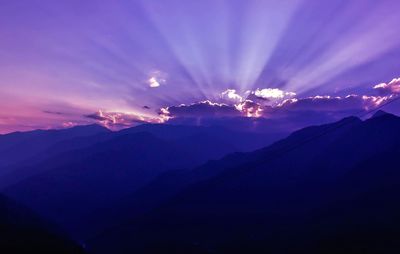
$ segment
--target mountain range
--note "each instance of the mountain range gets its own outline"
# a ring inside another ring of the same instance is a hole
[[[144,125],[116,132],[111,132],[99,126],[76,127],[72,129],[9,134],[0,137],[1,164],[0,186],[4,195],[26,207],[63,230],[67,236],[83,244],[88,253],[395,253],[400,250],[400,206],[397,201],[400,191],[398,166],[400,161],[400,117],[380,111],[366,121],[352,116],[334,123],[304,128],[289,135],[285,133],[257,133],[246,131],[234,131],[218,127],[173,126],[165,125]]]

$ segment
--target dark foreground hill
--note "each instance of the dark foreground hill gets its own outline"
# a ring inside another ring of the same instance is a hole
[[[120,206],[128,210],[118,220],[119,226],[112,227],[88,242],[89,246],[94,253],[299,253],[400,253],[400,207],[399,203],[400,189],[400,118],[387,114],[381,114],[365,121],[352,117],[333,124],[306,128],[294,133],[289,137],[266,148],[252,153],[231,155],[222,160],[209,163],[194,170],[164,175],[135,193]]]
[[[16,204],[3,196],[0,196],[0,253],[14,254],[27,253],[36,253],[49,254],[53,253],[66,254],[79,254],[84,253],[83,249],[78,245],[74,243],[61,234],[55,232],[49,225],[25,208]]]

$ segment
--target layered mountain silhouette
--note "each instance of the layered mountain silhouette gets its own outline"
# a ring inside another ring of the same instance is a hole
[[[30,208],[43,217],[55,222],[80,242],[84,242],[91,253],[397,253],[400,249],[400,206],[397,201],[400,194],[400,156],[400,118],[384,112],[379,112],[366,121],[352,116],[334,123],[310,127],[294,132],[286,138],[269,145],[284,135],[233,131],[218,127],[204,127],[157,125],[143,125],[118,132],[110,132],[99,127],[90,135],[77,135],[47,143],[38,149],[32,148],[29,157],[8,162],[0,184],[6,195]],[[17,145],[0,144],[6,150]],[[26,146],[30,141],[17,141]]]
[[[135,216],[125,215],[125,221],[119,220],[119,225],[109,229],[90,242],[98,253],[114,250],[121,253],[298,253],[395,253],[399,251],[400,206],[396,201],[400,191],[399,181],[400,145],[400,118],[389,114],[381,114],[365,121],[352,117],[332,124],[307,128],[294,133],[289,137],[270,146],[252,153],[231,155],[221,161],[212,163],[191,171],[162,177],[133,196],[126,206]],[[149,210],[135,215],[135,207],[149,205]],[[170,195],[166,194],[173,185]],[[152,204],[149,200],[158,200]]]
[[[0,167],[5,168],[5,166],[9,166],[23,161],[29,159],[35,155],[48,149],[56,144],[66,140],[74,139],[75,138],[91,136],[97,134],[109,132],[110,130],[95,124],[93,125],[83,126],[79,126],[68,129],[54,130],[38,130],[27,132],[17,132],[5,135],[0,135]],[[4,174],[6,170],[2,170],[0,174]]]
[[[252,150],[267,145],[281,136],[262,133],[242,132],[233,131],[218,127],[204,127],[161,125],[144,125],[116,132],[111,132],[99,126],[83,126],[65,130],[10,134],[16,140],[12,146],[4,145],[4,152],[9,147],[17,151],[18,144],[29,147],[21,148],[29,151],[20,162],[14,161],[6,167],[0,178],[0,185],[8,195],[31,208],[38,213],[60,224],[70,232],[80,235],[92,232],[98,226],[86,225],[92,217],[104,208],[111,207],[116,201],[129,195],[150,182],[161,174],[172,170],[189,169],[213,159],[221,159],[224,155],[234,152]],[[27,146],[30,142],[34,143],[31,147]],[[78,129],[82,135],[76,135]]]

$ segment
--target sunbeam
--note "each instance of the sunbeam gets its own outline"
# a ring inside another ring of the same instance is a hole
[[[159,117],[160,109],[176,105],[209,101],[215,103],[225,102],[229,96],[239,96],[243,100],[261,100],[256,95],[256,91],[278,91],[283,94],[295,93],[297,99],[322,95],[345,96],[351,94],[373,93],[370,87],[399,77],[400,39],[397,30],[400,18],[392,12],[400,5],[396,0],[373,1],[357,0],[351,1],[335,0],[331,1],[281,0],[210,0],[198,1],[166,0],[136,0],[68,2],[44,0],[39,2],[5,3],[0,10],[0,77],[0,98],[7,101],[10,94],[22,105],[30,103],[26,91],[37,100],[36,108],[45,108],[57,101],[70,107],[65,110],[79,108],[74,120],[101,109],[105,112],[134,112],[139,115],[155,118]],[[38,110],[37,117],[43,118],[42,110]],[[220,94],[234,89],[234,93]],[[4,109],[2,113],[6,117],[8,111]]]

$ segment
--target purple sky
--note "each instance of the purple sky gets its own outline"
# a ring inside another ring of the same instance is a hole
[[[396,12],[400,7],[399,0],[329,0],[207,0],[197,1],[175,0],[97,0],[24,0],[0,1],[0,133],[39,128],[56,128],[98,122],[115,128],[133,125],[143,122],[177,122],[189,119],[206,119],[239,117],[296,120],[301,115],[306,114],[323,116],[325,120],[372,108],[400,94],[400,80],[392,80],[400,76],[400,16]]]

